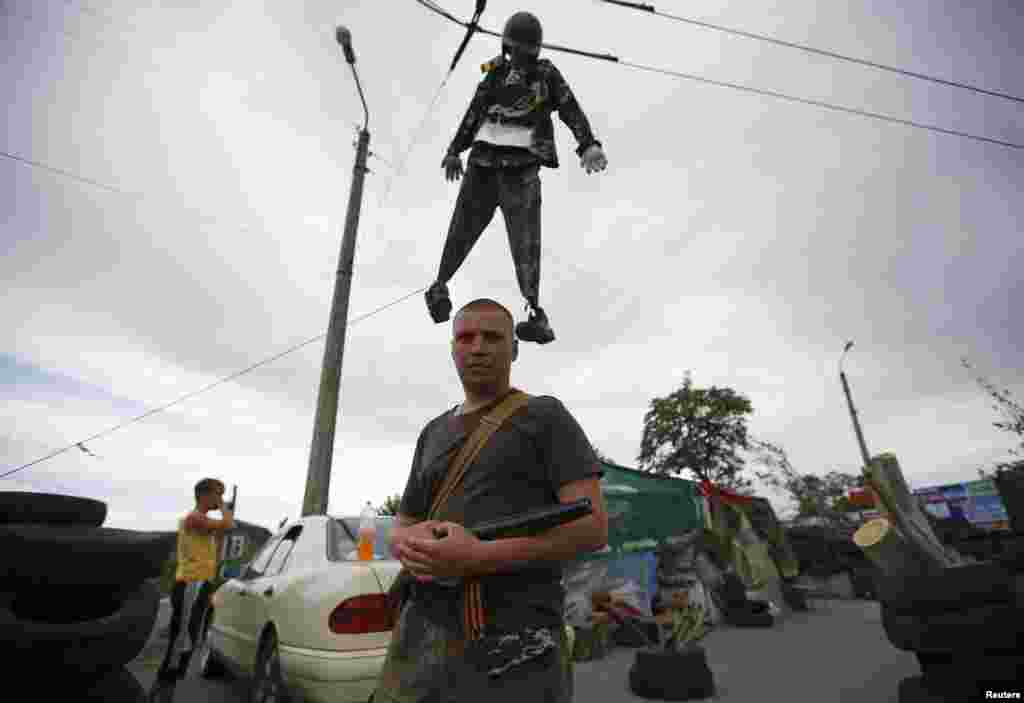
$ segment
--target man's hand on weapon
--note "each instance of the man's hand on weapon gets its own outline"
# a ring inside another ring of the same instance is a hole
[[[463,168],[461,160],[459,156],[452,154],[445,157],[442,163],[442,168],[444,168],[446,173],[446,177],[449,182],[460,179],[463,174]]]
[[[402,536],[396,537],[393,532],[390,547],[391,555],[401,561],[400,548],[405,548],[410,539],[434,539],[432,530],[441,524],[438,520],[425,520],[410,526],[401,528]]]
[[[598,145],[594,144],[587,149],[583,154],[581,158],[581,166],[585,169],[588,174],[604,170],[607,165],[607,160],[602,148]]]
[[[443,529],[446,533],[443,537],[437,538],[432,535],[424,538],[412,536],[396,547],[398,559],[414,574],[419,581],[428,582],[435,579],[462,578],[473,574],[477,563],[479,562],[482,542],[474,535],[462,526],[451,522],[435,523],[434,527]]]

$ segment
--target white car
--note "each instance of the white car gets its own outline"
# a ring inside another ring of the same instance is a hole
[[[373,561],[358,561],[356,554],[356,535],[360,519],[312,515],[282,527],[244,569],[239,578],[229,580],[215,592],[203,625],[203,636],[194,660],[202,676],[209,678],[228,672],[250,680],[254,703],[307,700],[313,703],[366,703],[374,691],[391,637],[392,621],[384,597],[402,565],[390,556],[388,545],[393,518],[378,518]]]

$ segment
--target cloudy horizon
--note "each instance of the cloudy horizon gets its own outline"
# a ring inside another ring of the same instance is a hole
[[[474,37],[399,175],[392,175],[464,32],[414,3],[228,3],[4,2],[4,74],[9,90],[2,151],[112,187],[94,185],[11,158],[0,159],[5,336],[0,353],[0,474],[185,395],[325,332],[362,107],[333,32],[338,23],[349,26],[370,111],[371,152],[357,243],[350,320],[431,283],[458,188],[445,182],[439,164],[497,39]],[[991,426],[1000,419],[959,358],[1020,399],[1024,394],[1024,333],[1013,312],[1022,299],[1024,165],[1017,150],[546,51],[566,76],[608,155],[608,170],[588,177],[579,166],[571,133],[555,120],[561,169],[544,169],[541,299],[558,337],[551,345],[522,344],[512,383],[531,393],[556,395],[573,412],[596,447],[620,464],[635,466],[649,400],[676,391],[689,369],[697,386],[729,386],[752,400],[751,435],[782,445],[801,473],[857,472],[859,454],[837,374],[843,343],[856,340],[844,364],[871,453],[893,451],[913,488],[967,481],[1008,454],[1013,438]],[[0,481],[0,490],[61,492],[106,500],[110,527],[166,531],[191,504],[193,483],[209,475],[239,486],[239,519],[270,527],[301,512],[323,345],[322,340],[86,446],[96,457],[73,449]],[[482,24],[495,29],[520,8],[538,13],[549,42],[1018,143],[1024,142],[1024,105],[684,25],[588,0],[552,4],[490,0]],[[349,326],[329,506],[338,515],[403,491],[418,432],[428,420],[462,400],[448,348],[450,325],[433,325],[420,294]],[[1011,94],[1024,95],[1020,42],[1024,19],[1009,1],[978,9],[941,1],[894,7],[877,0],[833,7],[800,0],[789,3],[700,2],[661,9]],[[503,221],[497,215],[450,285],[454,304],[491,296],[523,316]],[[470,16],[472,2],[441,3],[461,18]],[[780,511],[788,501],[760,487]]]

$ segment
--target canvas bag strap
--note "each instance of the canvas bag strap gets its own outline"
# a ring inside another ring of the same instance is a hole
[[[445,503],[458,487],[466,471],[495,432],[511,415],[526,405],[530,398],[528,393],[515,389],[490,412],[482,418],[480,423],[460,449],[454,460],[440,489],[435,497],[427,518],[433,520]]]

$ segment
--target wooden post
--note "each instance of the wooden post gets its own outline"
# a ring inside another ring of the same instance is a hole
[[[890,525],[897,529],[909,547],[918,551],[929,561],[938,567],[946,567],[955,565],[961,562],[959,555],[945,548],[935,534],[916,500],[911,494],[896,458],[893,454],[887,453],[874,457],[867,468],[866,475],[872,490],[879,502],[880,511]]]
[[[922,555],[920,551],[910,546],[900,535],[893,525],[885,517],[869,521],[856,531],[852,540],[864,553],[870,561],[874,564],[888,577],[899,579],[906,577],[926,575],[935,571],[935,566]]]

